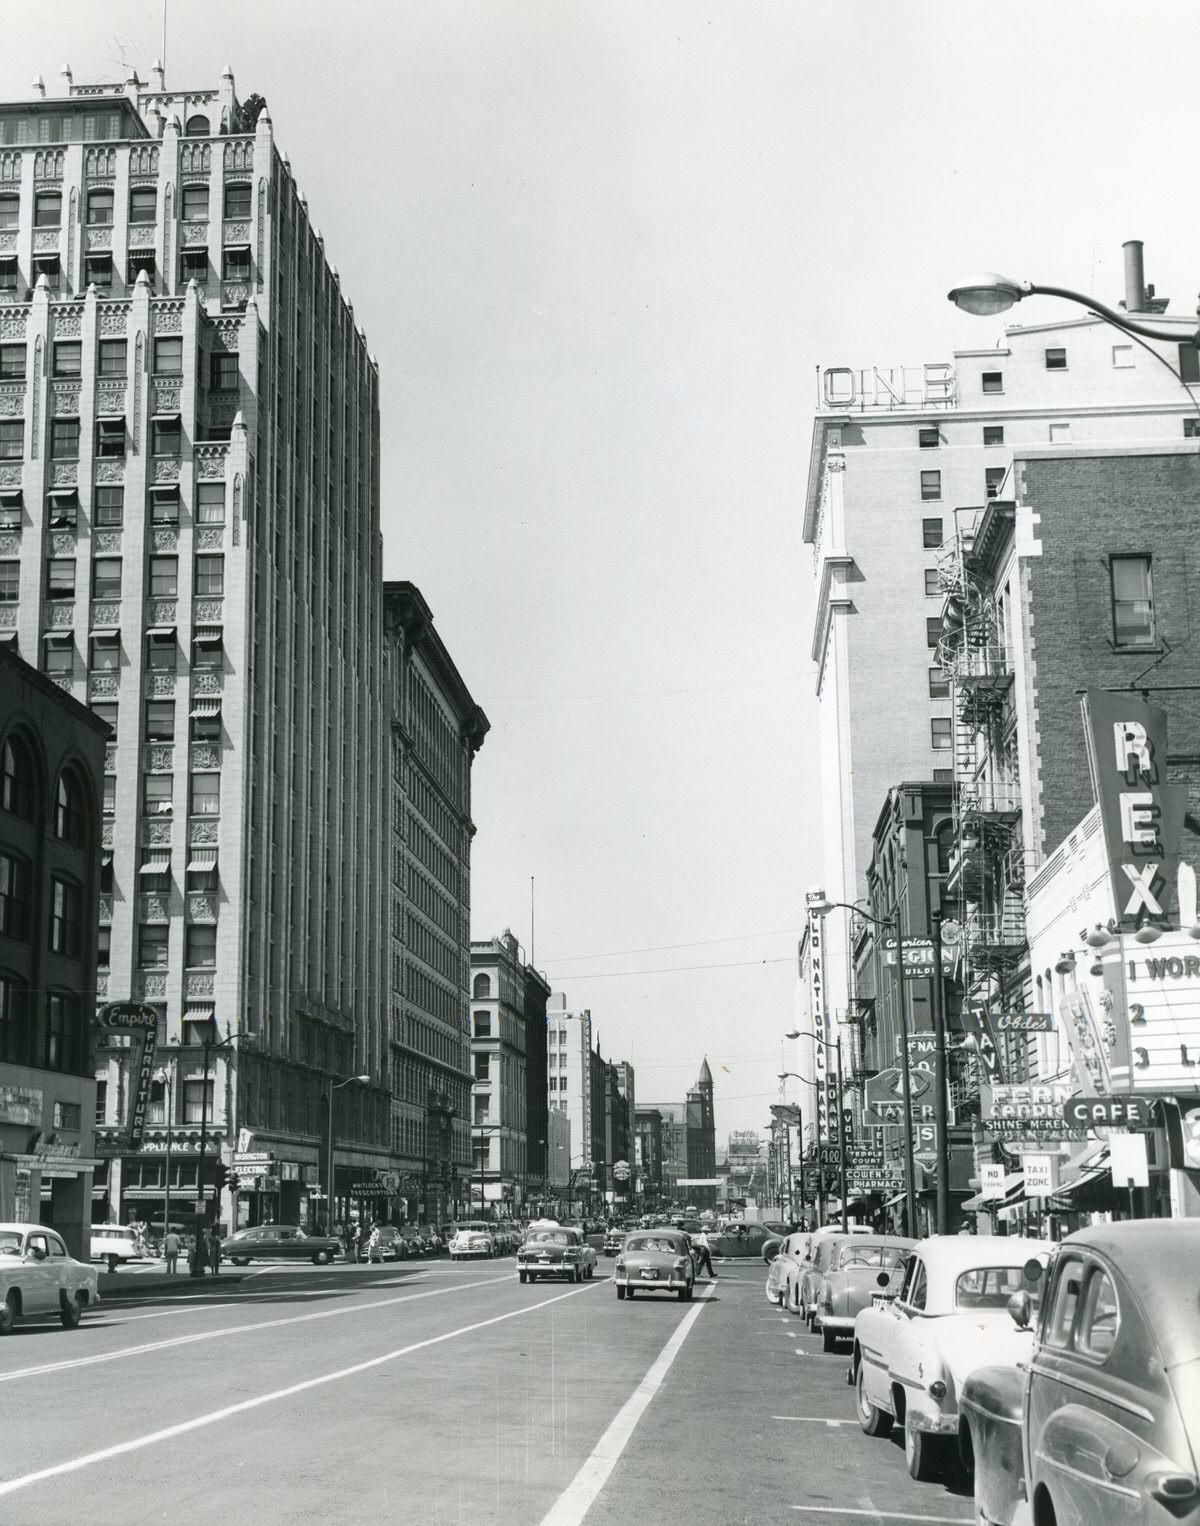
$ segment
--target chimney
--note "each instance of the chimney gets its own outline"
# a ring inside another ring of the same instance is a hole
[[[1144,278],[1143,253],[1143,242],[1139,240],[1130,240],[1123,244],[1124,259],[1125,289],[1124,307],[1128,312],[1133,313],[1145,311],[1146,296]]]

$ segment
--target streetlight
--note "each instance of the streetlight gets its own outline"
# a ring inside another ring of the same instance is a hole
[[[845,1129],[845,1098],[843,1074],[841,1041],[840,1034],[834,1042],[822,1038],[814,1032],[811,1037],[825,1048],[836,1051],[838,1124],[838,1157],[841,1203],[840,1212],[842,1232],[848,1234],[847,1193],[847,1171]],[[799,1030],[794,1030],[795,1036],[799,1037]]]
[[[809,902],[809,911],[822,918],[835,908],[847,909],[879,928],[892,928],[895,934],[897,970],[897,1000],[901,1034],[901,1063],[904,1145],[906,1235],[916,1239],[917,1223],[911,1081],[907,1018],[904,995],[904,947],[900,908],[897,900],[892,916],[885,918],[877,917],[850,903],[826,900],[821,892]],[[943,1140],[945,1133],[944,1088],[943,1096],[937,1107]]]
[[[326,1227],[326,1233],[332,1234],[335,1210],[334,1169],[334,1092],[352,1084],[368,1084],[371,1078],[369,1074],[361,1074],[336,1080],[334,1072],[328,1075],[327,1098],[328,1129],[327,1178],[328,1206],[329,1220]]]
[[[164,1218],[163,1239],[170,1231],[171,1172],[172,1152],[172,1123],[174,1114],[173,1095],[173,1085],[170,1073],[165,1067],[161,1067],[154,1073],[154,1079],[164,1090],[164,1102],[166,1126],[165,1177],[164,1186]]]
[[[202,1103],[201,1110],[201,1129],[197,1175],[196,1218],[208,1217],[204,1196],[204,1184],[209,1102],[209,1086],[211,1070],[211,1055],[214,1050],[229,1049],[240,1039],[252,1041],[258,1036],[253,1030],[248,1030],[237,1033],[228,1033],[224,1039],[206,1038],[202,1041],[203,1057]],[[212,1021],[212,1032],[217,1032],[215,1017]],[[198,1270],[195,1275],[203,1275]]]
[[[1188,333],[1176,328],[1169,328],[1132,321],[1125,313],[1117,312],[1089,296],[1068,289],[1016,280],[994,273],[984,273],[960,282],[947,293],[948,299],[962,310],[977,316],[993,316],[1010,308],[1025,297],[1039,295],[1054,296],[1080,304],[1120,329],[1152,339],[1200,345],[1200,329]]]

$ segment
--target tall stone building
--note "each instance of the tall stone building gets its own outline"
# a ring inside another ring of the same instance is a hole
[[[469,1195],[476,1207],[501,1216],[514,1216],[532,1193],[539,1193],[544,1173],[531,1175],[530,1145],[540,1141],[539,1159],[545,1148],[546,1134],[531,1131],[528,1045],[535,1046],[534,1071],[540,1069],[535,1047],[545,1044],[544,1002],[549,990],[541,975],[525,962],[523,951],[514,935],[507,929],[498,939],[471,942],[471,1010],[474,1077],[472,1096],[473,1173]],[[540,1113],[535,1119],[534,1130],[542,1125]]]
[[[384,584],[384,685],[391,727],[390,1004],[391,1150],[398,1212],[436,1224],[455,1214],[471,1164],[471,1043],[468,1008],[471,953],[470,930],[471,768],[488,730],[488,719],[476,704],[434,626],[432,612],[417,588],[409,581]],[[354,1184],[342,1180],[339,1194]]]
[[[324,1218],[318,1186],[328,1154],[332,1089],[342,1077],[369,1077],[337,1093],[338,1158],[359,1174],[388,1162],[389,1128],[381,685],[378,373],[265,109],[242,106],[228,70],[214,87],[169,91],[159,68],[150,80],[76,85],[66,69],[58,97],[0,104],[0,628],[26,658],[112,726],[103,792],[103,841],[112,858],[101,904],[101,998],[130,998],[157,1008],[166,1073],[163,1116],[135,1154],[115,1144],[130,1088],[125,1056],[111,1052],[98,1070],[112,1157],[103,1209],[147,1216],[161,1198],[167,1149],[191,1207],[202,1143],[211,1182],[218,1151],[227,1160],[237,1132],[268,1163],[218,1204],[222,1220]]]

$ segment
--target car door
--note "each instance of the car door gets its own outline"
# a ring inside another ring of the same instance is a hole
[[[927,1269],[922,1257],[914,1256],[901,1294],[883,1314],[891,1313],[894,1323],[888,1366],[891,1378],[909,1389],[923,1387],[920,1369],[924,1342],[924,1315],[927,1307],[928,1287]]]
[[[58,1296],[48,1234],[42,1230],[30,1231],[27,1237],[19,1280],[21,1288],[23,1314],[35,1314],[58,1309]]]
[[[921,1304],[923,1308],[926,1273],[921,1257],[913,1255],[906,1268],[898,1297],[885,1305],[865,1308],[855,1321],[855,1332],[860,1350],[865,1396],[878,1407],[890,1413],[892,1409],[890,1370],[895,1359],[902,1328],[909,1318],[907,1311],[919,1285]]]
[[[300,1242],[298,1230],[292,1226],[278,1226],[275,1231],[275,1239],[272,1254],[288,1259],[294,1259],[307,1253],[306,1249]]]
[[[1128,1289],[1099,1257],[1085,1253],[1060,1258],[1042,1341],[1032,1360],[1029,1390],[1029,1442],[1034,1480],[1049,1490],[1060,1526],[1086,1526],[1115,1519],[1132,1524],[1162,1517],[1161,1507],[1148,1503],[1141,1473],[1154,1470],[1154,1448],[1171,1444],[1162,1421],[1173,1408],[1162,1356]]]

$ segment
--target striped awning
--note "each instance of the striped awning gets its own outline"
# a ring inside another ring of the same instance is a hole
[[[218,853],[216,849],[202,849],[194,848],[186,866],[187,872],[211,872],[216,870],[218,859]]]
[[[147,628],[146,633],[149,636],[153,636],[174,635],[176,630],[175,625],[155,625]]]
[[[154,855],[146,859],[140,866],[138,871],[139,875],[164,875],[170,872],[170,856],[165,855]]]
[[[219,644],[223,638],[223,632],[221,627],[205,626],[196,628],[193,634],[193,640],[200,644]]]
[[[221,699],[202,698],[195,701],[190,712],[191,718],[213,718],[219,715],[221,710]]]
[[[48,490],[48,496],[52,499],[77,499],[78,495],[78,489],[75,485],[68,487],[53,487]]]
[[[43,639],[46,643],[53,644],[72,644],[74,637],[73,631],[69,629],[43,633]]]
[[[184,1020],[190,1022],[212,1022],[215,1015],[215,1007],[212,1003],[206,1005],[189,1005],[185,1008],[183,1016]]]

